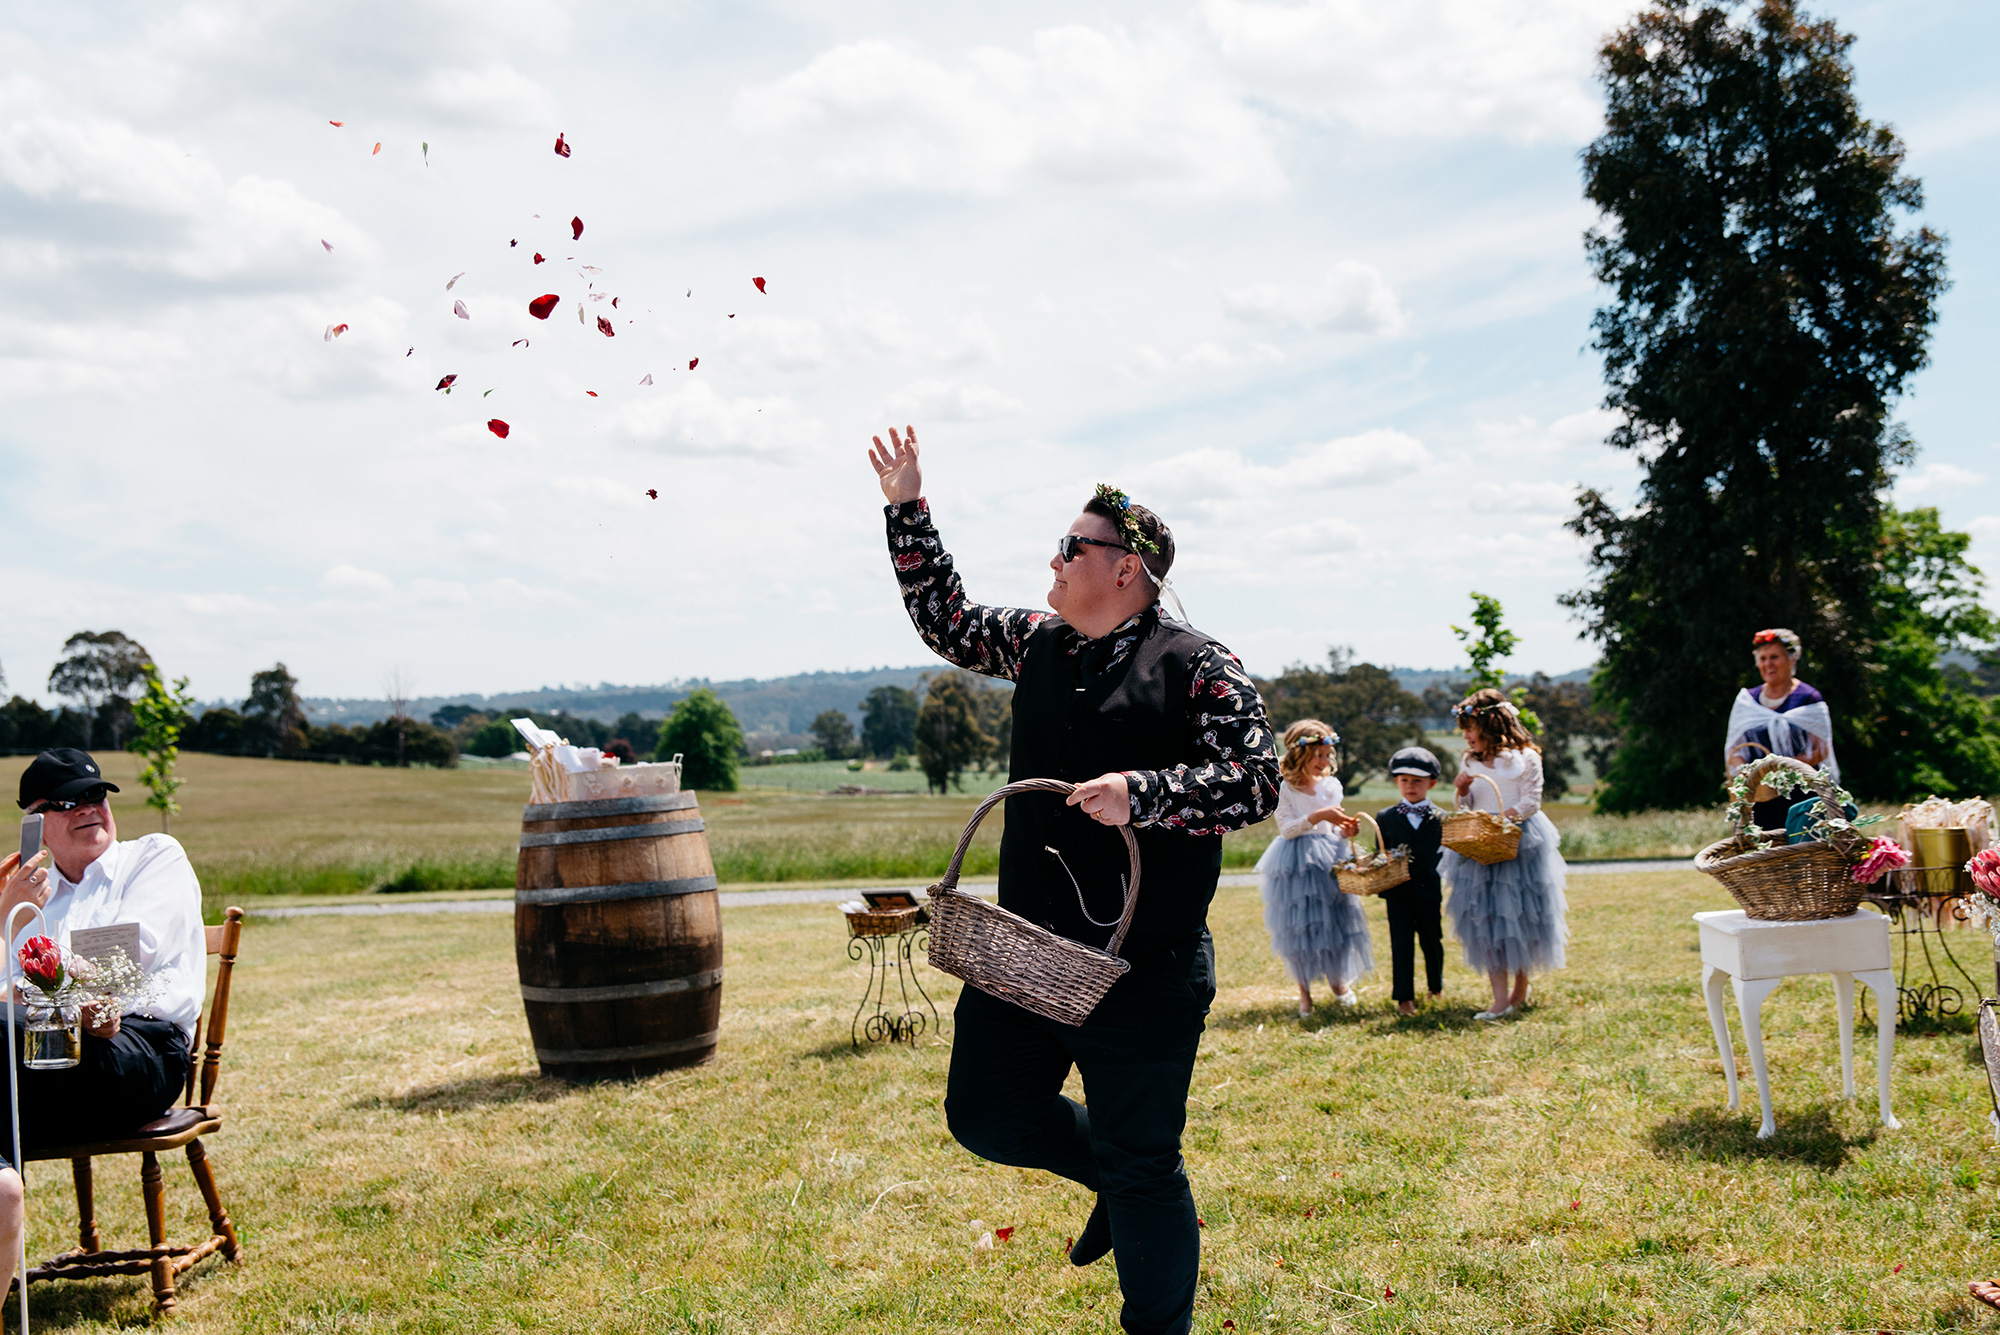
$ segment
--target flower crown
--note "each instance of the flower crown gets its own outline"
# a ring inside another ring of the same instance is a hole
[[[1488,714],[1498,711],[1513,717],[1519,717],[1520,709],[1511,702],[1503,700],[1474,705],[1470,702],[1462,702],[1451,709],[1454,718],[1478,714]]]
[[[1780,644],[1785,648],[1789,655],[1796,658],[1802,653],[1802,641],[1796,633],[1785,629],[1773,628],[1758,631],[1752,638],[1753,649],[1769,644]]]
[[[1111,507],[1116,513],[1115,522],[1124,545],[1136,554],[1159,554],[1159,544],[1141,533],[1137,519],[1131,512],[1131,502],[1124,492],[1107,484],[1099,483],[1096,488],[1095,498]]]

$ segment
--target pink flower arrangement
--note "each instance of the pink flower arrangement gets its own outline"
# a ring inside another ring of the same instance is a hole
[[[1965,869],[1971,876],[1977,889],[1991,898],[2000,899],[2000,849],[1988,848],[1978,853],[1966,864]]]
[[[1871,885],[1878,881],[1890,870],[1907,866],[1910,861],[1910,853],[1892,839],[1878,837],[1870,840],[1863,858],[1853,869],[1852,880],[1858,884]]]

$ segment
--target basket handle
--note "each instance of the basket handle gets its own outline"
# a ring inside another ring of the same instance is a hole
[[[1360,820],[1365,821],[1372,832],[1374,837],[1376,855],[1380,856],[1384,849],[1383,837],[1379,824],[1373,815],[1364,811],[1354,813]]]
[[[1753,793],[1766,774],[1783,769],[1793,770],[1808,778],[1814,794],[1832,818],[1844,816],[1830,776],[1794,758],[1773,754],[1764,757],[1747,766],[1742,773],[1748,791]],[[1844,856],[1851,858],[1856,856],[1863,837],[1851,831],[1836,831],[1829,841]],[[1746,802],[1737,827],[1738,836],[1748,837],[1754,820],[1753,803]]]
[[[1495,814],[1500,816],[1504,821],[1504,798],[1496,782],[1489,776],[1477,773],[1470,775],[1473,779],[1485,782],[1494,790],[1496,803]],[[1477,807],[1468,807],[1462,804],[1454,791],[1454,811],[1465,810],[1477,810]]]
[[[983,800],[971,817],[958,843],[942,880],[929,891],[933,896],[956,891],[963,860],[982,820],[992,809],[1011,796],[1032,793],[1050,793],[1066,797],[1076,790],[1077,785],[1054,779],[1030,779],[1002,786]],[[1140,861],[1137,843],[1130,826],[1127,822],[1116,827],[1124,840],[1130,863],[1130,872],[1122,911],[1116,927],[1105,949],[1108,954],[1117,955],[1130,926],[1135,911],[1140,882]]]

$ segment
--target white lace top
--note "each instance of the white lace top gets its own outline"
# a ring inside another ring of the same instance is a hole
[[[1495,808],[1493,789],[1481,782],[1475,782],[1461,805],[1466,808],[1493,811],[1513,810],[1517,821],[1525,821],[1540,809],[1543,794],[1544,776],[1540,753],[1530,748],[1499,751],[1490,763],[1463,758],[1463,772],[1489,777],[1500,790],[1500,804]]]
[[[1330,774],[1320,779],[1312,792],[1301,791],[1288,779],[1282,779],[1276,820],[1280,836],[1291,839],[1313,832],[1339,835],[1333,826],[1323,823],[1314,826],[1308,820],[1312,813],[1327,806],[1341,805],[1345,790],[1338,779]]]

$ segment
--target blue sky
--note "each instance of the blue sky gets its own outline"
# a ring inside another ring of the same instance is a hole
[[[1631,7],[1588,0],[1035,5],[244,4],[13,6],[0,29],[0,450],[13,502],[0,556],[14,598],[0,653],[11,689],[37,694],[67,633],[120,627],[209,699],[242,694],[249,672],[283,659],[311,694],[374,695],[393,669],[426,694],[921,662],[888,575],[866,439],[892,422],[918,425],[938,519],[976,598],[1040,605],[1048,550],[1098,480],[1118,483],[1175,525],[1189,614],[1265,673],[1341,643],[1380,663],[1448,664],[1471,589],[1498,595],[1525,641],[1514,665],[1564,671],[1593,657],[1554,598],[1584,578],[1578,545],[1561,527],[1579,483],[1626,490],[1632,467],[1604,447],[1576,153],[1596,133],[1595,44]],[[1864,110],[1904,132],[1952,264],[1933,356],[1902,410],[1924,451],[1897,494],[1976,534],[1980,559],[2000,566],[2000,500],[1984,370],[1992,362],[2000,95],[1990,70],[2000,10],[1965,3],[1822,5],[1852,33]],[[543,291],[562,297],[547,323],[525,309]]]

